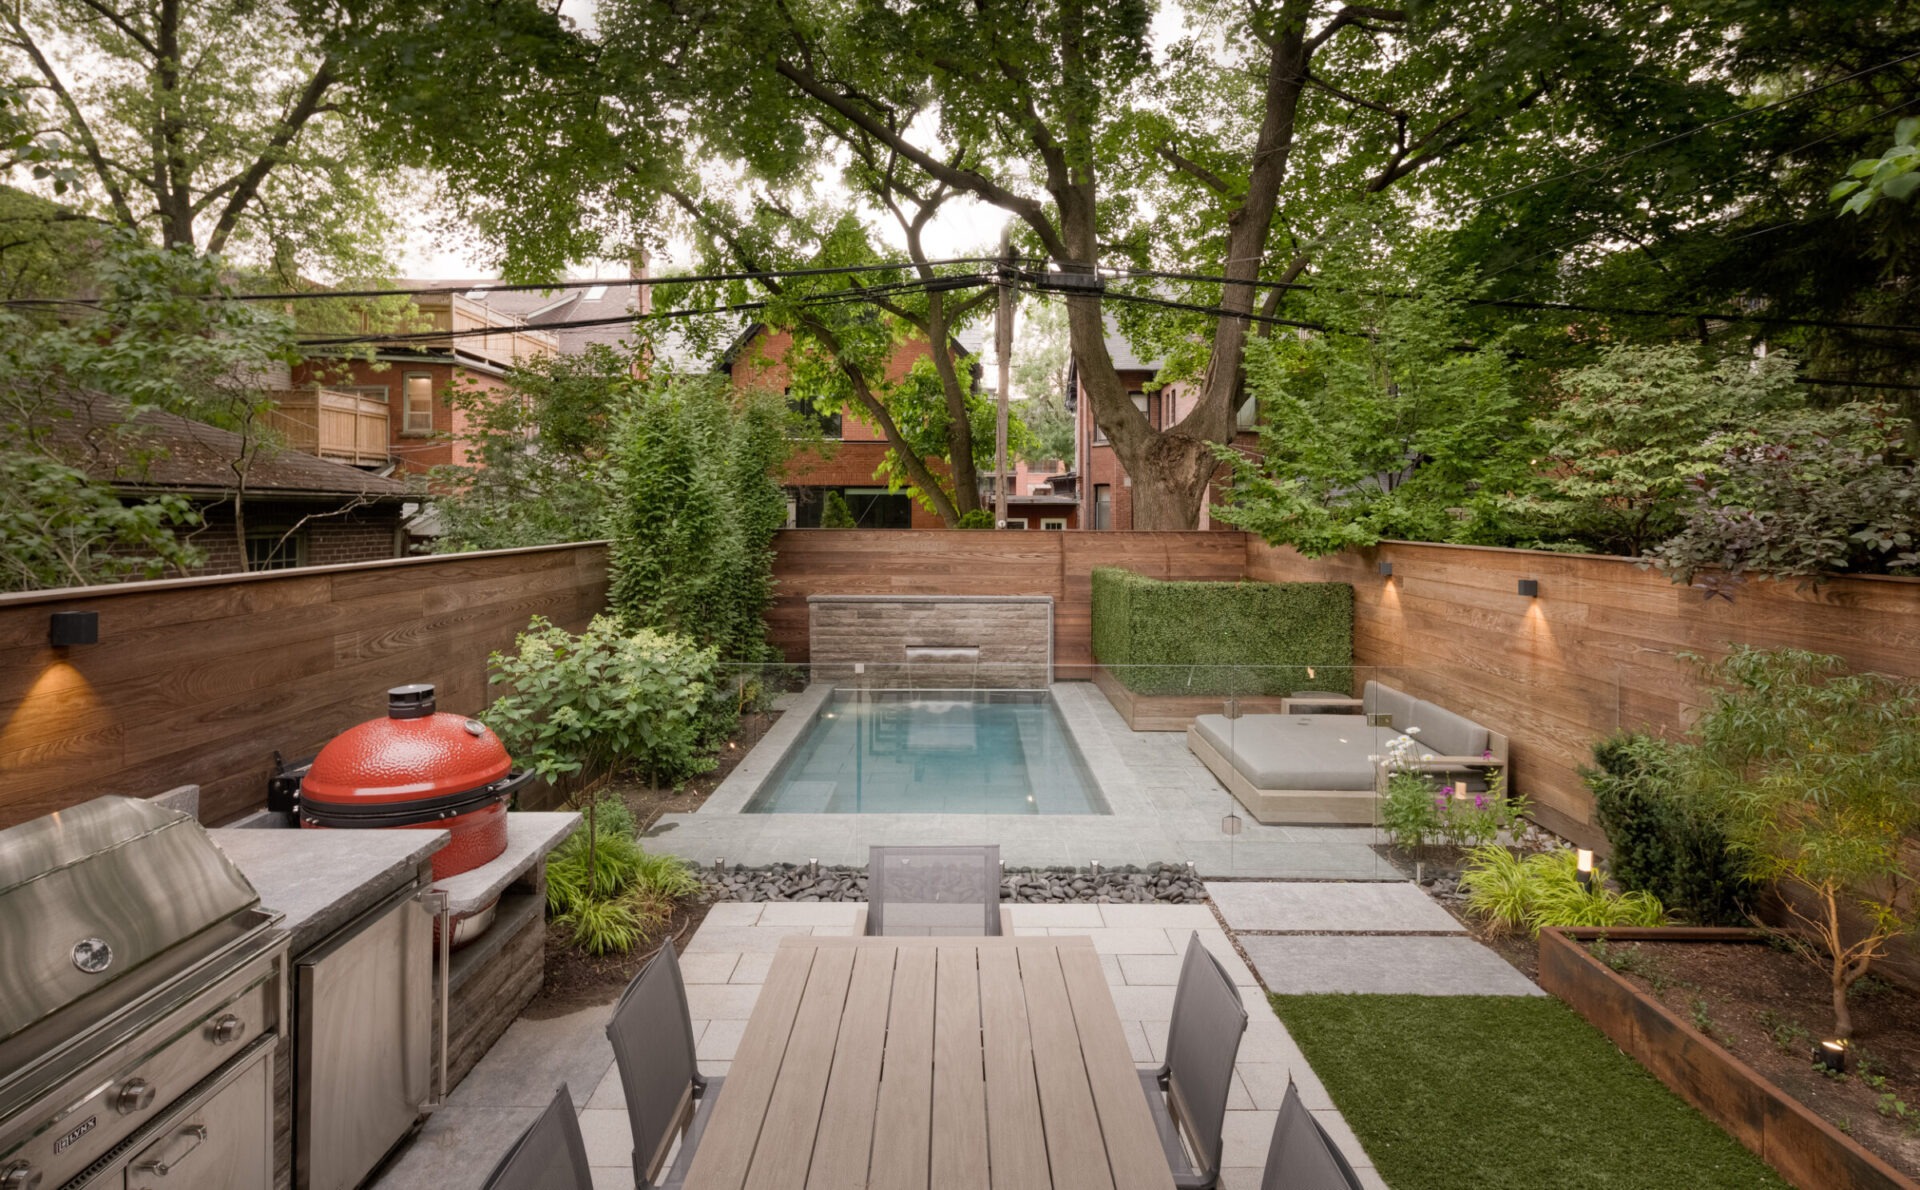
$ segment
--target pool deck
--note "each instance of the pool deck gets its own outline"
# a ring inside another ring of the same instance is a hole
[[[803,693],[697,812],[665,815],[647,832],[647,845],[705,865],[717,860],[749,866],[817,860],[826,865],[865,865],[869,846],[972,842],[999,843],[1003,860],[1011,867],[1118,865],[1192,861],[1202,876],[1316,880],[1404,880],[1403,876],[1371,848],[1383,835],[1374,827],[1266,826],[1253,821],[1187,747],[1181,732],[1132,732],[1101,692],[1089,681],[1054,683],[1053,696],[1110,807],[1109,815],[881,814],[747,814],[742,809],[831,692],[829,683],[816,683]],[[1237,838],[1222,833],[1222,819],[1236,811],[1242,826]]]

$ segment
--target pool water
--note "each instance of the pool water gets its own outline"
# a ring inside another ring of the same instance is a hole
[[[836,691],[745,811],[758,813],[1105,814],[1109,812],[1051,697],[1042,692],[942,692],[940,697],[882,692]]]

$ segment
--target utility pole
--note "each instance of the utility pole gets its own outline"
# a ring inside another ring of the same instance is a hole
[[[998,375],[996,433],[995,529],[1007,528],[1007,491],[1009,480],[1007,451],[1009,418],[1010,359],[1013,336],[1014,312],[1014,261],[1011,240],[1012,224],[1003,225],[1000,246],[1000,258],[996,340]]]

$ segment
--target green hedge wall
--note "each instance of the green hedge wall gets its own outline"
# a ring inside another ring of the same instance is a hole
[[[1300,689],[1351,690],[1353,645],[1353,591],[1344,583],[1294,583],[1158,581],[1121,568],[1103,567],[1092,571],[1092,641],[1095,658],[1131,689],[1143,693],[1284,695]]]

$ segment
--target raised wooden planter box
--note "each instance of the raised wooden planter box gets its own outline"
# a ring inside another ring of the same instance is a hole
[[[1573,1008],[1676,1093],[1740,1141],[1800,1190],[1920,1190],[1920,1185],[1863,1147],[1591,955],[1584,944],[1603,936],[1610,942],[1685,941],[1762,944],[1760,932],[1746,929],[1668,927],[1648,928],[1542,930],[1539,945],[1541,986]]]
[[[1199,715],[1225,713],[1228,700],[1226,695],[1147,695],[1131,690],[1103,665],[1092,669],[1092,679],[1134,731],[1185,731]],[[1241,714],[1281,714],[1282,696],[1241,695],[1235,697]]]

